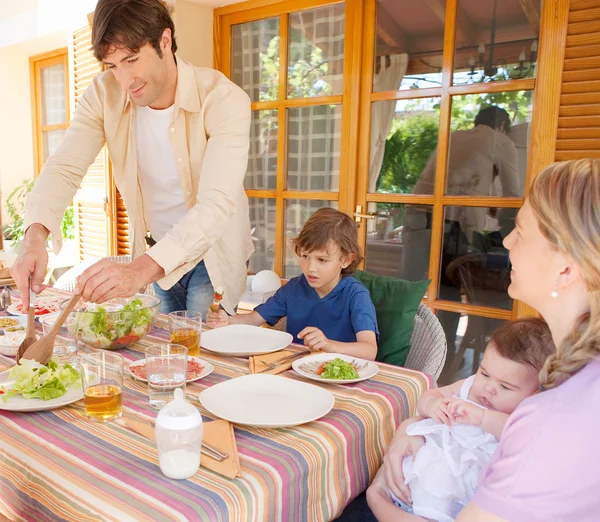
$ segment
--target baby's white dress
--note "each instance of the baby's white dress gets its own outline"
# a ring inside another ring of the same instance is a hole
[[[394,502],[402,508],[417,515],[439,522],[452,522],[475,493],[479,472],[489,461],[498,445],[496,437],[477,426],[459,424],[455,424],[450,427],[430,419],[425,420],[409,425],[406,431],[408,435],[420,435],[425,437],[425,444],[415,455],[404,458],[402,465],[406,484],[410,487],[413,502],[412,506],[407,506],[392,495]],[[459,397],[466,401],[475,377],[471,375],[462,385]]]

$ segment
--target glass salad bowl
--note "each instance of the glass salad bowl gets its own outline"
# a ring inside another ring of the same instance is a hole
[[[151,329],[159,312],[160,300],[154,296],[143,294],[137,294],[130,298],[116,298],[101,304],[89,303],[80,303],[75,309],[75,335],[77,340],[88,347],[110,350],[125,348],[143,339]]]

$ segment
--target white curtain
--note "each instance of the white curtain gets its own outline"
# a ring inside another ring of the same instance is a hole
[[[368,192],[376,192],[376,187],[383,161],[386,141],[395,113],[396,101],[372,103],[371,138]],[[381,56],[376,59],[380,61],[378,71],[374,76],[373,85],[373,92],[389,91],[398,89],[406,72],[409,56],[405,53],[388,56]]]

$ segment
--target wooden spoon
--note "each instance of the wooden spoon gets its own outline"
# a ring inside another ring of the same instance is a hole
[[[35,310],[33,306],[34,294],[30,291],[30,296],[29,307],[27,313],[27,325],[26,336],[20,345],[17,352],[16,358],[17,364],[25,353],[33,344],[37,342],[37,337],[35,331]]]
[[[45,365],[52,357],[55,339],[64,322],[81,298],[81,293],[80,293],[73,296],[64,308],[60,315],[54,323],[49,333],[32,344],[23,355],[23,358],[36,361],[41,364]]]

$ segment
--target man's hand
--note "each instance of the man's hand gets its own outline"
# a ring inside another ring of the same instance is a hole
[[[452,399],[448,406],[449,413],[451,416],[454,422],[461,424],[466,424],[480,426],[483,419],[485,410],[478,406],[469,402],[459,399]]]
[[[21,295],[22,303],[22,308],[25,313],[29,306],[29,302],[30,276],[31,278],[31,288],[36,295],[40,293],[46,288],[43,283],[48,263],[48,255],[45,244],[49,231],[42,225],[36,222],[28,228],[23,239],[21,251],[11,268],[10,272]]]
[[[149,255],[142,255],[131,263],[125,264],[119,264],[109,260],[101,260],[87,269],[78,277],[74,293],[81,293],[83,299],[90,302],[101,303],[116,297],[131,297],[143,287],[164,275],[164,270]]]
[[[329,340],[319,328],[309,326],[305,328],[298,334],[298,338],[304,340],[304,345],[308,347],[311,351],[315,350],[320,350],[326,352],[331,351],[331,344]]]
[[[397,433],[386,450],[384,457],[384,477],[387,488],[399,499],[408,504],[412,504],[412,498],[409,486],[405,484],[404,476],[402,468],[403,459],[407,456],[416,454],[421,447],[425,444],[425,439],[421,436],[408,436],[401,425]]]

